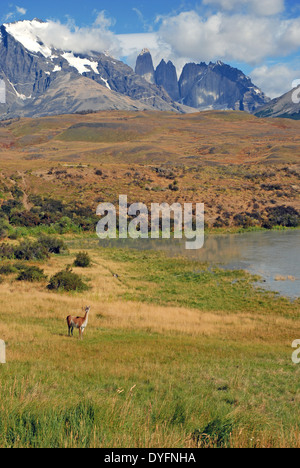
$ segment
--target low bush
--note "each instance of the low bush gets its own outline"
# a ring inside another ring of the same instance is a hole
[[[0,219],[0,238],[2,238],[2,239],[8,236],[9,230],[9,223],[4,219]]]
[[[0,243],[0,258],[12,259],[14,256],[14,246],[6,243],[2,243],[1,245]]]
[[[68,251],[67,247],[64,242],[63,240],[53,236],[46,235],[42,235],[38,240],[38,241],[49,253],[56,254],[58,255]]]
[[[49,290],[60,291],[75,291],[80,292],[85,291],[89,289],[80,276],[75,273],[69,268],[59,272],[51,277],[48,287]]]
[[[74,262],[74,266],[84,268],[88,268],[90,265],[91,267],[91,259],[87,252],[79,252],[76,257],[75,261]]]
[[[18,281],[39,282],[44,280],[47,278],[44,274],[43,270],[37,267],[33,266],[27,266],[22,269],[19,274],[17,278]]]
[[[4,264],[0,266],[0,275],[9,275],[13,274],[17,272],[17,270],[13,265],[9,264]]]
[[[300,224],[300,215],[298,211],[292,207],[282,206],[272,207],[267,208],[268,219],[265,223],[264,227],[271,228],[275,226],[294,227],[298,227]]]
[[[38,241],[34,242],[27,240],[23,240],[14,250],[14,257],[19,260],[27,260],[25,261],[34,260],[43,260],[49,257],[49,253],[47,249]]]

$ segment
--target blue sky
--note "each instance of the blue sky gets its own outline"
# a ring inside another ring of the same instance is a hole
[[[10,1],[1,0],[1,22],[9,22],[19,20],[31,20],[35,17],[45,20],[51,20],[51,28],[46,39],[56,46],[60,44],[60,37],[68,37],[70,49],[76,52],[87,52],[89,47],[108,50],[112,55],[125,61],[133,67],[137,55],[142,48],[147,47],[151,50],[155,65],[163,58],[172,60],[177,67],[179,74],[185,62],[215,61],[220,60],[242,69],[259,86],[271,97],[282,94],[292,88],[292,81],[300,78],[300,2],[293,0],[201,0],[197,1],[179,0],[150,0],[136,1],[104,0],[100,1],[88,0],[82,2],[71,0],[53,0],[49,2],[38,2],[31,0],[18,0],[18,4]]]
[[[166,15],[172,12],[176,12],[193,9],[200,2],[195,2],[176,0],[145,0],[141,1],[131,0],[85,0],[84,2],[71,0],[53,0],[50,2],[38,2],[35,0],[21,0],[16,5],[10,1],[1,0],[2,23],[4,21],[7,14],[14,13],[12,20],[25,19],[32,19],[35,17],[42,19],[58,19],[64,22],[67,17],[72,17],[78,26],[84,26],[92,24],[95,19],[96,11],[101,11],[105,10],[109,17],[116,19],[112,29],[118,34],[135,33],[141,33],[151,26],[155,28],[154,22],[157,15]],[[22,15],[16,8],[17,7],[26,9],[26,14]]]

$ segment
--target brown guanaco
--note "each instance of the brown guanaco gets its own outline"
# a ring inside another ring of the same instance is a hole
[[[76,317],[68,316],[67,319],[68,328],[69,332],[69,336],[73,336],[73,331],[76,327],[79,331],[79,339],[83,339],[83,334],[88,324],[88,318],[91,307],[86,307],[85,312],[85,316],[83,317]]]

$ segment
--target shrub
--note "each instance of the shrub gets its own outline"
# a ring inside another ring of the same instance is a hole
[[[51,278],[48,287],[49,290],[64,291],[75,291],[80,292],[85,291],[89,288],[84,282],[80,276],[76,274],[69,268],[59,272],[52,277]]]
[[[74,266],[78,267],[85,268],[89,267],[91,264],[91,259],[87,252],[79,252],[76,257],[75,261],[74,262]]]
[[[1,211],[7,215],[8,216],[10,216],[13,210],[18,210],[23,211],[24,209],[24,207],[22,203],[18,201],[10,199],[2,204],[1,209]]]
[[[6,243],[2,243],[1,245],[0,243],[0,258],[4,258],[11,259],[14,257],[14,247],[11,245]]]
[[[65,217],[61,217],[59,221],[55,224],[55,228],[58,233],[60,234],[64,234],[72,230],[72,228],[74,225],[74,224],[71,218],[67,216],[63,216]]]
[[[276,207],[270,207],[266,210],[268,214],[268,219],[263,227],[271,228],[277,225],[279,226],[292,227],[298,227],[300,224],[300,215],[298,211],[292,207],[282,206]]]
[[[2,238],[2,239],[8,236],[9,230],[9,226],[10,228],[8,221],[7,221],[4,219],[0,219],[0,238]]]
[[[242,227],[242,228],[246,229],[252,227],[256,225],[255,221],[249,214],[243,213],[245,214],[239,214],[235,215],[233,219],[236,226]]]
[[[9,264],[5,264],[0,266],[0,274],[3,275],[9,275],[15,273],[16,273],[17,270],[13,265]]]
[[[33,242],[26,240],[24,241],[23,241],[15,248],[14,253],[15,258],[19,260],[42,260],[48,257],[49,257],[49,253],[45,247],[37,241],[38,242]]]
[[[38,240],[39,243],[50,253],[59,255],[60,254],[68,250],[63,240],[55,237],[53,236],[42,235]]]
[[[44,274],[43,270],[37,267],[33,266],[29,266],[25,267],[21,270],[17,279],[19,281],[38,282],[42,281],[47,278]]]
[[[14,213],[10,218],[10,222],[12,225],[21,227],[22,226],[27,227],[31,227],[38,226],[40,223],[40,219],[38,215],[28,211],[21,211],[23,212]]]

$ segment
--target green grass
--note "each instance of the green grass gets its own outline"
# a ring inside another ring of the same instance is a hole
[[[184,447],[193,433],[203,433],[209,424],[218,423],[212,434],[213,438],[220,436],[221,426],[230,427],[230,432],[245,432],[248,446],[255,446],[262,435],[276,446],[279,442],[279,434],[284,434],[292,445],[293,431],[299,423],[297,407],[299,400],[298,386],[299,372],[289,361],[289,356],[280,347],[274,348],[264,345],[241,345],[232,341],[161,336],[142,333],[122,333],[104,329],[98,338],[95,333],[81,347],[74,363],[70,364],[47,361],[45,356],[37,362],[30,361],[1,368],[1,402],[0,447],[88,447],[92,446],[113,447]],[[217,445],[230,445],[229,430],[223,437]],[[64,359],[70,359],[69,353]]]
[[[68,295],[48,293],[43,286],[8,284],[0,285],[1,333],[6,334],[8,364],[0,367],[0,447],[139,447],[162,448],[207,446],[212,447],[300,447],[299,416],[299,388],[300,366],[293,365],[291,343],[299,331],[299,301],[295,303],[255,289],[255,278],[241,271],[229,272],[181,259],[169,259],[163,253],[116,249],[98,249],[84,237],[68,241],[71,251],[69,256],[53,257],[45,267],[47,273],[60,269],[74,257],[75,250],[89,247],[93,265],[86,273],[95,289],[84,294]],[[68,338],[65,317],[90,300],[93,312],[84,342]],[[156,319],[150,316],[160,311],[162,324],[170,322],[178,309],[178,328],[167,327],[158,333]],[[190,310],[197,321],[195,333],[184,331],[185,310]],[[197,328],[209,315],[212,327],[199,332]],[[143,306],[150,310],[147,328],[143,327]],[[111,270],[120,274],[118,281],[112,277]],[[124,316],[124,323],[118,320],[119,309]],[[130,326],[135,310],[137,315],[134,323]]]
[[[133,281],[136,287],[121,295],[124,300],[139,301],[163,305],[177,306],[200,309],[210,311],[220,311],[233,313],[258,311],[282,314],[297,314],[297,308],[286,298],[278,297],[273,293],[257,289],[255,285],[259,278],[242,271],[232,271],[209,267],[208,265],[183,259],[171,259],[158,252],[140,252],[131,250],[113,249],[105,249],[102,255],[107,258],[111,259],[118,264],[126,263],[127,273],[124,281],[128,286]]]

